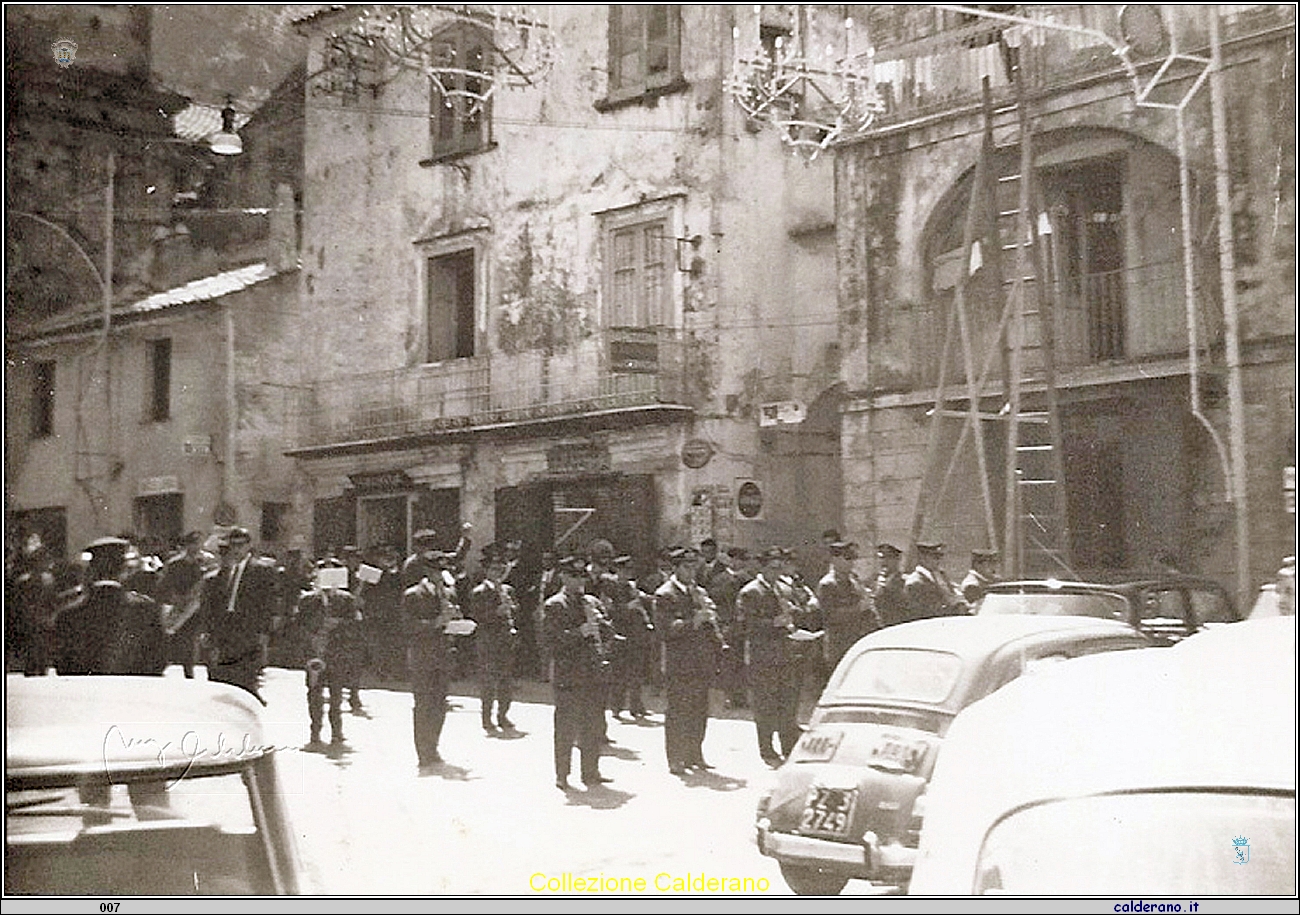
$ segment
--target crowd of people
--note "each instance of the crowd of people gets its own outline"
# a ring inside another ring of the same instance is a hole
[[[902,572],[902,551],[890,543],[877,544],[874,582],[858,575],[859,547],[829,530],[823,536],[825,573],[805,579],[792,549],[721,547],[713,539],[663,550],[639,576],[608,539],[596,539],[580,554],[542,553],[539,569],[524,569],[519,541],[487,544],[470,572],[468,524],[453,550],[441,549],[439,531],[415,531],[410,556],[388,547],[366,553],[347,545],[315,561],[294,553],[282,560],[255,552],[250,533],[240,527],[183,536],[164,559],[127,534],[88,543],[78,562],[56,563],[47,560],[38,534],[27,535],[8,558],[6,581],[7,669],[26,673],[159,675],[174,663],[190,678],[202,663],[209,679],[242,688],[258,698],[262,671],[269,663],[303,669],[312,744],[320,744],[327,722],[331,744],[344,743],[343,710],[365,715],[360,682],[366,672],[407,683],[413,695],[413,738],[421,767],[441,764],[438,747],[453,681],[473,678],[478,684],[482,728],[488,736],[515,728],[509,714],[524,654],[538,662],[529,668],[553,689],[555,784],[569,791],[573,750],[578,750],[581,779],[588,787],[605,783],[599,764],[609,722],[647,719],[646,687],[663,690],[666,768],[676,776],[712,769],[702,754],[713,689],[732,707],[751,710],[760,758],[779,766],[798,742],[800,700],[817,695],[840,658],[858,639],[884,626],[926,617],[968,613],[996,575],[997,553],[977,550],[959,588],[943,572],[943,544],[917,543],[915,569]]]

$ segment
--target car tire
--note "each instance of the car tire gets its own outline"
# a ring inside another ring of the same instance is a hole
[[[805,896],[837,896],[848,882],[846,877],[807,866],[788,865],[783,863],[780,867],[785,882],[796,895]]]

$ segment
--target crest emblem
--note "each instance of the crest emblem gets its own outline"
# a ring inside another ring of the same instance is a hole
[[[1232,839],[1234,855],[1233,864],[1243,865],[1249,862],[1250,856],[1250,848],[1248,842],[1248,838],[1239,836]]]
[[[74,61],[78,45],[74,42],[68,39],[61,39],[53,43],[51,47],[55,61],[60,67],[65,68],[69,67]]]

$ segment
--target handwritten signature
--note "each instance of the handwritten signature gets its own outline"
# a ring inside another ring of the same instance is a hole
[[[203,736],[193,729],[187,730],[175,741],[148,736],[140,737],[128,735],[119,725],[112,725],[106,732],[102,746],[102,755],[106,771],[117,752],[138,747],[155,747],[158,766],[170,769],[183,764],[185,768],[170,784],[183,780],[200,761],[221,762],[235,762],[247,759],[254,759],[278,750],[288,750],[288,746],[261,745],[254,742],[249,734],[245,733],[237,744],[229,741],[224,732],[217,731],[214,746],[205,745]]]

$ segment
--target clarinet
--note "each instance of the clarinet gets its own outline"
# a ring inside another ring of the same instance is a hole
[[[589,600],[584,596],[583,606],[586,622],[594,624],[595,634],[591,637],[594,643],[597,654],[602,664],[606,661],[609,650],[601,634],[601,628],[604,623],[604,616],[595,600]]]

